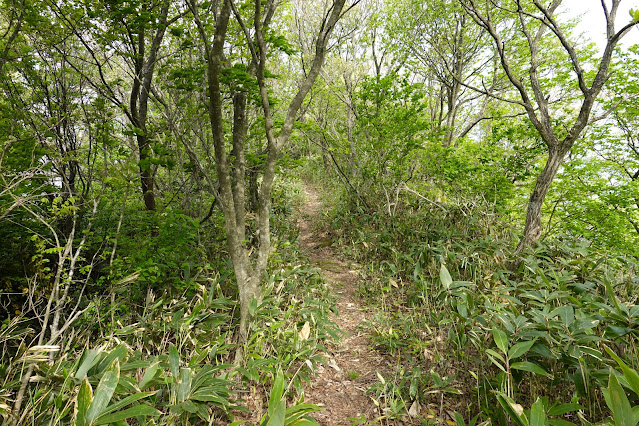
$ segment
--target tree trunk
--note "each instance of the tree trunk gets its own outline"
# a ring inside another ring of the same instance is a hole
[[[520,241],[515,251],[515,255],[519,255],[525,247],[530,246],[538,242],[542,234],[541,219],[542,208],[544,200],[554,178],[559,168],[563,162],[565,152],[555,149],[550,150],[547,162],[543,170],[537,179],[529,200],[524,231]]]
[[[156,208],[154,189],[154,181],[150,163],[150,159],[149,152],[150,148],[146,136],[138,136],[138,145],[140,161],[141,190],[142,190],[144,202],[146,210],[151,211],[155,210]]]
[[[196,1],[189,0],[188,5],[192,13],[206,52],[208,89],[208,110],[214,144],[216,168],[219,184],[219,201],[225,220],[227,243],[237,282],[240,306],[240,320],[239,335],[242,342],[247,342],[251,300],[260,298],[260,282],[265,273],[271,248],[270,231],[270,212],[271,190],[275,175],[277,159],[281,148],[289,139],[301,105],[318,75],[324,60],[329,35],[341,15],[345,0],[336,0],[330,13],[323,25],[317,40],[315,57],[308,75],[301,83],[297,93],[289,105],[284,122],[277,138],[273,130],[274,123],[270,108],[265,73],[267,44],[264,38],[264,30],[268,25],[277,5],[274,1],[268,3],[263,15],[260,0],[255,2],[253,36],[230,0],[222,1],[217,15],[213,41],[200,17]],[[252,249],[246,242],[245,216],[247,211],[245,188],[246,172],[244,145],[247,128],[246,113],[247,94],[237,92],[233,97],[232,160],[227,154],[220,75],[222,67],[227,29],[232,10],[244,33],[256,67],[255,72],[264,114],[267,145],[262,181],[257,191],[256,209],[257,237],[257,253],[251,257]],[[242,359],[242,350],[238,348],[235,361]]]
[[[143,28],[138,35],[137,54],[135,58],[135,73],[130,96],[130,119],[135,129],[140,161],[139,165],[141,188],[146,210],[153,211],[156,207],[154,188],[154,179],[151,164],[151,150],[146,126],[148,113],[148,104],[151,85],[158,54],[165,32],[168,20],[168,1],[164,1],[159,16],[160,24],[153,37],[147,59],[145,58],[146,40],[146,33]]]

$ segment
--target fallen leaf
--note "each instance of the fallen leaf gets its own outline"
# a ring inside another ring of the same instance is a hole
[[[308,339],[310,335],[310,325],[308,321],[306,321],[301,330],[298,334],[300,340],[304,341],[308,340]]]
[[[420,406],[417,400],[416,400],[411,404],[410,408],[408,412],[409,416],[413,417],[417,417],[419,416]]]
[[[341,369],[337,364],[335,360],[331,358],[330,360],[329,358],[328,364],[329,366],[339,372]]]

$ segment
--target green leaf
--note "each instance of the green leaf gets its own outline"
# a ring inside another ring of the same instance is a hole
[[[102,361],[101,361],[97,371],[100,373],[109,368],[115,359],[122,360],[126,355],[128,351],[128,346],[122,344],[117,347],[109,352]]]
[[[510,417],[514,421],[521,426],[529,426],[528,420],[524,413],[523,407],[515,402],[513,399],[502,393],[498,393],[497,396],[498,401],[502,407],[507,413]]]
[[[163,414],[163,413],[155,408],[145,404],[140,404],[131,407],[125,410],[121,411],[111,414],[101,416],[94,425],[101,425],[113,423],[121,421],[130,418],[141,416],[159,416]]]
[[[455,421],[457,426],[466,426],[466,424],[464,420],[462,415],[457,412],[455,412],[454,415]]]
[[[285,426],[286,405],[286,401],[282,399],[274,409],[273,414],[269,415],[269,419],[265,426]]]
[[[569,403],[567,404],[563,404],[555,407],[551,407],[548,413],[549,416],[560,416],[572,411],[582,410],[585,409],[584,407],[579,404]]]
[[[93,349],[91,349],[84,352],[82,356],[82,362],[78,368],[74,377],[79,380],[83,379],[91,368],[91,367],[97,363],[100,352]]]
[[[173,376],[177,379],[179,372],[179,357],[177,349],[174,345],[171,345],[169,349],[169,363],[171,372]]]
[[[494,326],[492,330],[494,340],[497,346],[504,354],[508,354],[508,339],[506,333],[502,330]]]
[[[604,282],[606,290],[610,299],[615,307],[618,311],[622,311],[622,309],[620,304],[612,287],[612,285],[609,279],[604,279]]]
[[[506,373],[505,362],[505,361],[503,357],[499,354],[491,349],[486,349],[486,352],[491,362],[501,370]]]
[[[531,408],[530,417],[530,426],[545,426],[547,423],[547,419],[544,408],[543,402],[538,398]]]
[[[271,390],[268,409],[269,417],[272,417],[282,398],[284,391],[284,378],[282,373],[278,372],[274,381],[273,386]]]
[[[86,414],[89,407],[93,398],[93,394],[91,386],[86,376],[81,383],[76,402],[77,406],[77,411],[76,424],[79,426],[83,426],[87,424],[86,419]]]
[[[531,362],[519,362],[511,364],[511,368],[514,369],[531,372],[537,374],[542,375],[549,378],[552,378],[552,375],[547,372],[539,366]]]
[[[453,281],[451,276],[449,272],[443,263],[442,264],[440,270],[440,278],[441,282],[447,291],[448,290],[449,290],[451,285]]]
[[[179,404],[180,408],[186,412],[193,414],[197,413],[199,404],[196,405],[195,403],[189,400],[187,400],[182,402]]]
[[[635,394],[639,397],[639,375],[636,370],[632,369],[625,364],[622,359],[613,352],[609,347],[605,346],[606,351],[617,363],[620,367],[624,374],[624,376],[628,382],[629,385]]]
[[[626,395],[613,372],[611,371],[609,379],[609,388],[608,386],[609,398],[605,400],[613,414],[613,418],[617,426],[632,426],[636,425],[632,409]]]
[[[508,352],[508,359],[512,360],[520,357],[527,353],[530,349],[535,343],[537,341],[533,340],[531,341],[520,342],[512,346]]]
[[[249,306],[249,314],[250,316],[254,316],[257,309],[257,300],[254,296],[250,301]]]
[[[139,386],[140,390],[144,390],[155,377],[159,368],[159,362],[156,362],[147,368],[144,375],[139,384]]]
[[[155,394],[159,391],[150,391],[148,392],[141,392],[128,396],[113,404],[107,407],[103,412],[101,416],[107,415],[108,414],[119,410],[141,399],[142,399]]]
[[[182,368],[180,372],[179,380],[177,388],[177,401],[182,402],[186,400],[190,392],[191,388],[191,368]]]
[[[213,388],[206,387],[198,390],[190,395],[189,399],[197,401],[209,402],[214,403],[219,406],[225,407],[229,405],[229,401],[218,394]]]
[[[105,372],[96,389],[94,397],[87,411],[86,418],[87,424],[91,425],[103,412],[108,405],[118,383],[120,375],[119,361],[116,359],[110,368]]]
[[[315,412],[320,410],[319,406],[312,404],[299,403],[295,405],[286,409],[286,415],[285,424],[299,424],[296,422],[305,415],[309,413]]]

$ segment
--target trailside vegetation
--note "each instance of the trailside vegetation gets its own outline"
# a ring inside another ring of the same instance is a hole
[[[365,391],[378,409],[378,417],[343,419],[354,424],[559,425],[639,425],[639,121],[639,46],[633,45],[639,26],[639,11],[629,9],[628,0],[603,0],[587,12],[598,16],[606,30],[604,42],[591,42],[562,0],[318,0],[183,0],[83,0],[71,2],[0,0],[0,409],[0,423],[8,425],[317,424],[312,415],[322,409],[303,396],[340,334],[335,294],[298,244],[300,210],[309,184],[320,191],[324,209],[314,227],[326,233],[321,245],[334,247],[359,273],[358,294],[373,314],[360,328],[389,367]]]

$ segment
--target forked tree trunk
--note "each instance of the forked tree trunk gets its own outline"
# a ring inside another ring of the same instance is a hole
[[[274,122],[270,109],[265,74],[267,44],[264,35],[264,30],[269,24],[277,6],[277,2],[267,2],[262,14],[262,1],[255,0],[253,31],[249,30],[232,0],[222,0],[215,21],[215,33],[212,41],[199,14],[199,7],[196,0],[189,0],[188,5],[192,13],[206,52],[209,103],[208,109],[214,143],[216,168],[219,185],[219,203],[224,216],[227,244],[234,270],[239,293],[240,313],[239,337],[244,343],[248,338],[251,302],[261,297],[260,284],[265,273],[271,249],[270,228],[270,211],[271,191],[275,175],[277,159],[282,146],[289,140],[294,124],[303,101],[317,77],[324,60],[328,38],[342,12],[345,0],[336,0],[324,21],[316,42],[316,51],[311,68],[299,87],[298,91],[289,105],[284,122],[277,137],[274,133]],[[225,56],[226,35],[232,11],[244,33],[254,66],[249,67],[257,79],[264,116],[267,143],[266,160],[262,172],[262,180],[257,190],[256,209],[256,223],[257,227],[256,244],[247,243],[245,219],[247,213],[245,147],[245,139],[247,128],[246,108],[247,96],[243,93],[233,94],[232,156],[227,155],[227,141],[223,119],[224,109],[220,76]],[[241,349],[237,350],[236,358],[242,359]]]
[[[523,235],[514,253],[517,257],[526,247],[537,243],[541,236],[541,210],[548,190],[563,160],[589,122],[592,109],[596,99],[609,77],[609,69],[615,47],[621,38],[639,23],[634,19],[615,33],[615,21],[618,8],[621,0],[613,0],[611,7],[607,6],[605,0],[601,2],[606,21],[607,42],[593,79],[589,80],[574,45],[567,39],[561,27],[553,16],[563,0],[553,0],[549,6],[543,6],[540,0],[532,0],[535,10],[541,14],[540,18],[523,9],[522,4],[516,2],[516,8],[509,10],[504,7],[503,12],[509,13],[519,21],[519,28],[525,36],[530,56],[528,75],[529,88],[511,66],[512,58],[506,48],[507,41],[503,40],[492,16],[493,11],[491,5],[481,6],[472,0],[460,0],[463,8],[479,26],[485,29],[493,39],[501,65],[510,83],[520,93],[521,101],[511,101],[522,107],[548,148],[548,159],[546,165],[537,180],[529,201]],[[576,77],[578,87],[582,97],[578,115],[570,127],[563,125],[561,130],[557,131],[549,104],[551,94],[545,92],[540,77],[543,62],[540,57],[540,42],[546,32],[551,32],[561,44],[564,51],[569,56],[571,69]],[[564,128],[568,129],[566,136],[559,140],[557,133],[564,133]],[[514,267],[520,262],[516,259],[510,266]]]

